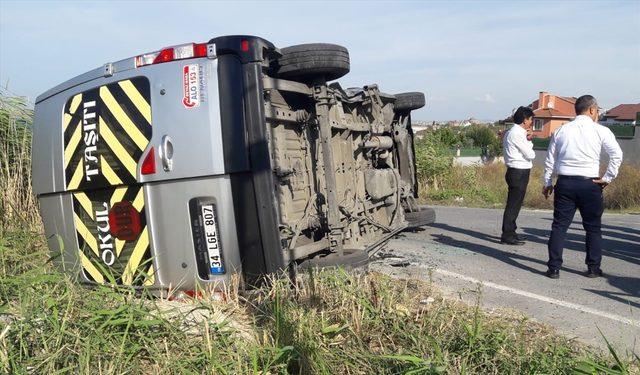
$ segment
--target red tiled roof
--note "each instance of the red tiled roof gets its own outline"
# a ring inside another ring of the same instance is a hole
[[[542,108],[540,109],[534,110],[534,117],[541,118],[559,117],[562,118],[571,118],[575,117],[573,115],[564,113],[552,108]]]
[[[640,103],[636,104],[621,104],[611,109],[604,114],[604,118],[613,118],[617,120],[630,120],[632,121],[636,119],[636,115],[640,110]]]
[[[553,96],[557,99],[562,100],[569,103],[569,104],[574,105],[578,98],[574,97],[567,97],[551,95],[549,96]],[[529,106],[531,109],[536,108],[541,109],[540,106],[539,99],[535,99]],[[573,117],[574,115],[572,112],[571,116]]]
[[[574,103],[578,100],[577,99],[576,97],[563,97],[557,96],[557,98],[560,98],[566,101],[567,101],[572,104],[576,104]]]

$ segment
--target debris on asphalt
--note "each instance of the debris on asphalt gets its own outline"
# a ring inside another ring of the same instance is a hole
[[[402,262],[397,262],[389,264],[393,267],[406,267],[411,265],[412,264],[408,261],[400,261]]]

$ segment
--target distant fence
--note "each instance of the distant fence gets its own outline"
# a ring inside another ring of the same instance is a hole
[[[482,154],[482,149],[480,148],[461,148],[460,151],[460,155],[458,156],[462,157],[481,156]],[[452,156],[456,156],[457,152],[457,150],[455,149],[451,149],[450,152]]]
[[[624,138],[629,139],[634,138],[636,126],[622,125],[608,125],[607,127],[612,131],[617,138]]]
[[[635,138],[635,132],[637,126],[621,125],[605,125],[611,130],[618,139],[631,139]],[[533,142],[534,150],[547,150],[549,143],[549,138],[533,138],[532,141]]]
[[[550,138],[533,138],[532,141],[534,150],[547,150],[549,144]]]

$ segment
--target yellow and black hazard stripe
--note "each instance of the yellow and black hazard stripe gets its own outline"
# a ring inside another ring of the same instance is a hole
[[[136,172],[138,163],[149,143],[152,133],[150,86],[148,79],[144,77],[137,77],[94,88],[73,96],[65,104],[63,116],[64,150],[64,167],[67,190],[83,190],[136,183]]]
[[[73,193],[74,219],[79,248],[79,257],[84,275],[90,280],[102,284],[115,284],[145,286],[153,285],[155,281],[155,272],[150,247],[148,230],[145,219],[144,188],[140,185],[131,185]],[[141,224],[141,232],[134,241],[125,241],[117,239],[111,235],[108,221],[103,215],[110,210],[113,205],[121,201],[129,201],[140,214]]]

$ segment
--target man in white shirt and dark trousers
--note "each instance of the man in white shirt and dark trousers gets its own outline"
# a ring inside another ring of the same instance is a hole
[[[544,184],[543,193],[546,198],[555,191],[554,206],[554,216],[551,233],[548,243],[549,260],[546,276],[557,280],[562,263],[562,254],[566,232],[573,219],[576,209],[580,212],[586,235],[586,253],[587,277],[599,277],[603,275],[601,269],[601,219],[604,208],[603,201],[603,190],[617,175],[622,159],[622,152],[611,130],[597,123],[598,115],[598,106],[594,96],[584,95],[577,99],[575,106],[577,117],[572,121],[560,127],[551,138],[545,163]],[[610,156],[607,169],[603,176],[599,178],[600,157],[602,149]],[[555,170],[558,176],[555,188],[552,184],[552,175]]]
[[[532,109],[527,107],[519,107],[513,115],[514,123],[512,127],[505,135],[503,139],[503,155],[507,170],[505,177],[508,187],[508,193],[507,202],[503,216],[501,243],[512,245],[521,245],[525,242],[517,236],[516,231],[517,227],[516,220],[520,211],[526,192],[532,166],[532,161],[535,157],[535,153],[533,149],[533,145],[529,138],[531,134],[531,126],[533,115]]]

